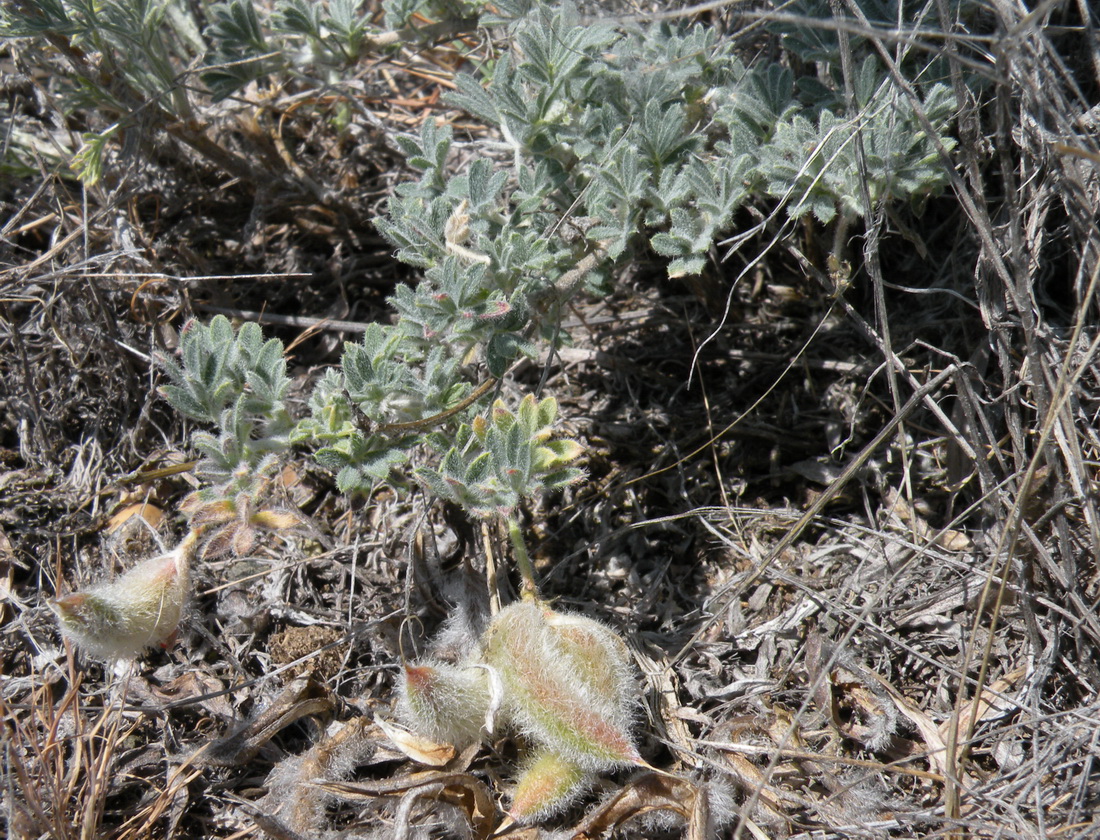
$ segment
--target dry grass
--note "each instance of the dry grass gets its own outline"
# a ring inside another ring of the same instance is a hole
[[[623,629],[645,676],[644,755],[679,778],[609,779],[599,809],[562,818],[565,836],[673,837],[717,820],[721,837],[1096,837],[1100,794],[1100,517],[1096,506],[1100,248],[1100,51],[1096,18],[1082,0],[1027,15],[997,0],[973,23],[998,39],[948,38],[938,47],[956,73],[977,63],[989,86],[962,99],[954,190],[918,216],[894,207],[852,244],[853,280],[840,295],[823,259],[830,231],[778,238],[779,218],[690,287],[655,282],[660,267],[634,264],[608,299],[579,303],[568,325],[576,342],[549,369],[520,371],[517,389],[543,384],[589,452],[589,482],[572,496],[532,513],[529,525],[546,594]],[[247,98],[224,106],[210,135],[242,156],[252,141],[271,141],[278,190],[234,179],[190,153],[151,155],[84,193],[43,157],[0,189],[0,569],[3,814],[10,838],[486,836],[495,827],[508,743],[419,776],[371,718],[388,714],[399,651],[424,644],[454,602],[483,599],[480,571],[500,542],[419,498],[383,492],[351,505],[305,457],[292,465],[287,498],[316,524],[314,535],[269,539],[249,557],[201,569],[188,635],[174,651],[150,654],[126,677],[74,659],[59,641],[43,598],[129,564],[179,527],[170,515],[155,527],[111,516],[142,501],[170,514],[190,486],[185,472],[136,486],[118,480],[138,468],[186,460],[186,428],[155,395],[151,353],[170,347],[182,316],[228,308],[264,316],[289,344],[300,395],[357,325],[377,317],[398,269],[365,222],[400,175],[387,135],[446,112],[434,104],[447,56],[428,52],[361,71],[372,92],[354,125],[360,146],[325,133],[326,102],[286,99],[277,139],[261,120],[252,139],[225,130],[255,110]],[[28,51],[4,46],[5,118],[32,135],[65,126]],[[308,184],[341,185],[330,204]],[[301,316],[349,321],[313,329]],[[882,39],[887,65],[898,43]],[[649,807],[669,816],[636,820]]]

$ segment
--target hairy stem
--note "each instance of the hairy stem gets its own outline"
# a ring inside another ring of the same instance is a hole
[[[522,580],[521,589],[521,597],[526,601],[539,601],[539,595],[537,585],[535,581],[534,572],[517,519],[513,516],[508,516],[506,522],[509,537]]]

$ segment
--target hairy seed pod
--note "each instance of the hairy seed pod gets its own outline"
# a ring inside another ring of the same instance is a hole
[[[503,709],[511,721],[527,738],[586,771],[597,772],[642,762],[630,734],[633,681],[626,647],[611,630],[586,617],[557,613],[540,604],[521,602],[502,610],[493,621],[483,643],[485,661],[498,672],[503,692]]]
[[[412,730],[437,742],[450,744],[460,749],[480,739],[490,708],[489,676],[485,668],[475,666],[465,667],[429,660],[425,660],[405,666],[399,681],[399,698],[397,713],[402,722]]]
[[[551,633],[577,667],[580,680],[602,696],[608,698],[619,708],[629,713],[635,702],[637,691],[631,654],[624,641],[615,631],[599,622],[585,616],[548,611],[545,617]]]
[[[49,605],[57,615],[62,633],[83,650],[105,660],[134,659],[150,646],[173,641],[190,589],[190,566],[199,534],[194,530],[173,551],[143,561],[113,581],[49,601]]]
[[[548,750],[539,750],[532,755],[521,774],[514,792],[509,815],[518,822],[537,822],[558,814],[576,799],[591,783],[592,775],[576,764]]]

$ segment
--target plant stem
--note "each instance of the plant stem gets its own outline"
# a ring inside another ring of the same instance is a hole
[[[509,538],[512,544],[513,550],[522,579],[521,590],[521,598],[526,601],[535,601],[540,598],[534,576],[534,572],[518,522],[514,516],[508,516],[506,522]]]

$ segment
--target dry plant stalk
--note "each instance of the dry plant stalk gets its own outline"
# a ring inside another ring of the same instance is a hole
[[[18,840],[47,836],[61,840],[100,840],[100,829],[109,798],[116,790],[118,780],[113,775],[122,743],[142,725],[142,720],[125,721],[121,696],[91,717],[82,702],[82,678],[73,672],[71,686],[57,703],[53,701],[52,685],[44,684],[34,690],[23,708],[15,708],[0,696],[0,720],[5,730],[4,746],[6,773],[11,783],[5,787],[9,836]],[[140,814],[132,818],[146,837],[157,817],[139,819]]]

